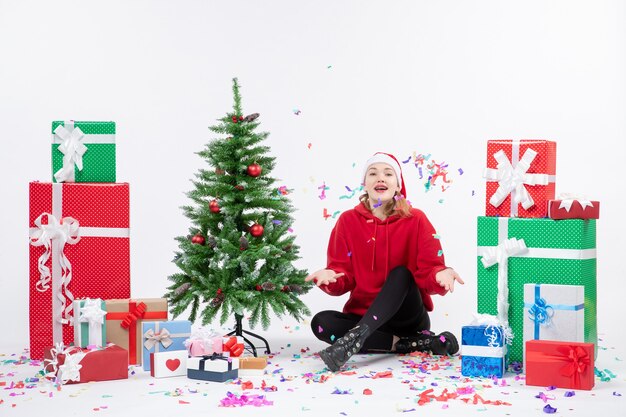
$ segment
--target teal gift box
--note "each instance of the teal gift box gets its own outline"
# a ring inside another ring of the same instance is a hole
[[[74,300],[73,305],[74,327],[74,345],[83,348],[90,346],[95,346],[102,347],[107,345],[106,340],[106,311],[105,302],[100,299],[83,299],[79,300]]]
[[[53,182],[97,182],[112,183],[116,182],[116,146],[115,141],[116,127],[115,122],[109,121],[104,122],[96,121],[53,121],[52,126],[52,164]]]
[[[477,297],[479,313],[497,315],[498,309],[499,284],[505,283],[504,289],[507,293],[505,299],[508,303],[508,323],[513,332],[513,340],[509,350],[509,360],[523,362],[524,338],[523,339],[524,317],[527,311],[524,307],[524,285],[533,283],[567,285],[579,285],[584,287],[584,342],[597,344],[596,250],[596,220],[583,220],[579,219],[557,220],[541,218],[478,217]],[[507,251],[511,246],[512,239],[522,243],[525,248],[521,253],[509,255]]]
[[[182,350],[187,351],[183,342],[191,336],[191,322],[187,320],[177,320],[175,321],[155,321],[142,323],[142,341],[143,345],[142,354],[142,361],[143,369],[147,371],[151,371],[150,356],[151,353]]]

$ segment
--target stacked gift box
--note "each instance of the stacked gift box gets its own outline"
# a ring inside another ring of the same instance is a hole
[[[77,346],[83,346],[99,340],[98,346],[106,345],[103,339],[104,318],[98,310],[104,310],[89,300],[74,306],[74,300],[93,299],[130,298],[129,193],[129,184],[116,182],[115,122],[52,122],[52,182],[31,182],[29,188],[30,264],[29,306],[30,350],[32,359],[42,359],[46,349],[60,344],[71,345],[77,337]],[[100,335],[95,334],[96,327],[100,327]]]
[[[529,372],[536,372],[539,354],[525,355],[525,343],[530,342],[534,353],[550,340],[569,351],[583,342],[595,345],[597,340],[596,311],[596,236],[595,221],[598,217],[599,203],[566,196],[555,200],[556,143],[545,140],[491,140],[487,145],[486,194],[485,216],[479,217],[477,225],[478,239],[478,312],[495,317],[495,323],[483,324],[483,343],[490,338],[488,328],[500,325],[503,330],[510,331],[510,346],[502,352],[504,363],[533,361],[525,364]],[[489,372],[471,366],[468,358],[466,376],[489,376]]]
[[[140,365],[154,377],[186,376],[190,378],[221,382],[238,377],[239,357],[245,351],[241,337],[192,338],[191,323],[186,320],[168,321],[168,304],[165,298],[130,298],[129,184],[116,182],[116,127],[114,122],[54,121],[52,125],[52,182],[31,182],[29,189],[30,264],[29,305],[30,351],[32,359],[44,359],[45,374],[63,383],[77,383],[128,378],[128,365]],[[243,368],[259,373],[268,362],[260,357],[243,361]]]
[[[52,182],[31,182],[29,186],[29,225],[30,229],[29,282],[29,311],[30,353],[32,359],[45,359],[46,373],[55,375],[64,383],[71,383],[128,378],[128,351],[122,347],[108,342],[105,298],[130,298],[129,192],[129,184],[116,182],[116,165],[115,122],[54,121],[52,125],[51,161],[52,165]]]

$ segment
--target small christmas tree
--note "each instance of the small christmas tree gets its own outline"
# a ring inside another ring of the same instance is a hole
[[[174,261],[181,271],[170,276],[169,280],[173,282],[165,296],[169,299],[172,314],[177,317],[190,307],[190,320],[194,322],[199,315],[204,325],[212,322],[220,310],[220,323],[223,324],[234,314],[239,327],[245,311],[250,312],[250,326],[255,327],[259,320],[265,329],[269,326],[271,309],[279,316],[287,313],[298,320],[311,313],[298,296],[311,288],[312,284],[303,282],[307,272],[295,268],[291,263],[299,258],[295,237],[290,230],[293,209],[287,197],[289,190],[284,186],[274,187],[275,180],[270,174],[275,165],[274,158],[268,156],[270,148],[260,144],[270,134],[265,132],[257,133],[259,113],[243,116],[238,83],[236,77],[233,81],[234,105],[233,112],[220,119],[210,130],[225,137],[213,140],[198,154],[207,161],[212,169],[201,169],[193,182],[195,188],[187,194],[195,205],[181,207],[192,223],[187,237],[177,237],[180,251],[176,253]]]

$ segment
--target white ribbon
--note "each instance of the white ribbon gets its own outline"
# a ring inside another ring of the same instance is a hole
[[[497,319],[503,326],[508,327],[508,311],[509,307],[508,296],[508,258],[516,255],[522,253],[527,250],[525,243],[523,239],[510,238],[501,242],[498,246],[486,248],[481,259],[482,265],[486,268],[498,263],[498,295],[497,310],[498,312]]]
[[[102,340],[102,327],[104,323],[104,317],[106,316],[107,312],[101,308],[102,301],[98,299],[86,299],[84,302],[84,306],[80,307],[78,321],[81,323],[87,322],[89,327],[89,344],[94,345],[101,346],[106,344],[106,340]]]
[[[79,227],[79,223],[76,219],[69,217],[61,218],[61,222],[53,214],[43,213],[34,221],[36,228],[30,230],[30,244],[34,246],[44,246],[45,250],[38,260],[38,269],[40,273],[39,281],[36,284],[36,289],[41,292],[47,291],[50,287],[50,283],[52,279],[50,269],[45,265],[51,255],[53,246],[58,254],[58,258],[61,269],[61,285],[65,293],[65,296],[61,290],[56,295],[62,304],[60,317],[55,318],[61,323],[66,325],[72,319],[68,316],[72,308],[73,295],[68,288],[68,286],[72,278],[72,266],[68,259],[64,253],[64,247],[66,243],[71,244],[75,244],[80,240]],[[47,224],[42,224],[42,218],[47,217]],[[66,304],[66,297],[70,302]]]
[[[511,216],[517,216],[517,205],[521,204],[524,209],[528,209],[534,205],[534,202],[525,186],[546,185],[550,182],[548,174],[532,174],[526,173],[537,154],[537,152],[532,149],[528,147],[519,162],[514,155],[510,162],[503,150],[496,152],[493,156],[498,163],[496,169],[486,168],[483,176],[489,181],[497,181],[499,185],[497,190],[491,197],[489,201],[495,207],[499,207],[504,201],[509,194],[511,194]],[[519,147],[519,142],[513,142],[512,147]]]
[[[582,207],[583,211],[584,211],[586,207],[594,207],[592,202],[584,197],[573,194],[567,193],[561,193],[558,198],[561,202],[558,209],[564,208],[568,212],[569,212],[574,201],[578,201]]]
[[[56,182],[75,182],[75,175],[74,164],[78,170],[83,170],[83,162],[82,158],[87,149],[83,142],[85,135],[79,127],[74,127],[73,122],[65,122],[66,126],[60,125],[54,130],[54,134],[61,138],[62,142],[57,149],[64,154],[63,161],[63,167],[54,174]]]
[[[475,326],[485,326],[484,335],[489,338],[488,346],[493,347],[497,347],[494,337],[498,333],[502,336],[503,344],[511,345],[514,336],[511,328],[507,325],[501,322],[496,316],[488,314],[473,313],[474,317],[470,325]]]
[[[168,330],[164,328],[156,332],[152,329],[148,329],[144,334],[144,339],[146,339],[144,343],[145,348],[149,350],[156,346],[155,352],[158,352],[158,344],[160,343],[166,350],[173,342],[170,336],[171,336]]]
[[[462,356],[493,357],[502,358],[505,354],[505,347],[475,346],[477,345],[462,345]]]
[[[36,284],[38,291],[45,292],[50,286],[50,271],[45,264],[49,257],[52,257],[51,289],[52,303],[52,335],[54,343],[63,342],[63,324],[74,324],[68,315],[72,308],[74,296],[67,288],[71,279],[71,266],[63,252],[64,243],[75,244],[82,237],[106,237],[129,238],[129,228],[84,227],[80,226],[80,236],[74,233],[74,229],[79,227],[78,221],[69,217],[63,218],[61,223],[71,225],[69,236],[66,243],[51,236],[45,238],[41,237],[46,231],[48,235],[53,234],[51,229],[41,226],[50,226],[50,218],[47,225],[41,225],[40,219],[45,215],[51,216],[47,213],[42,213],[35,222],[36,227],[30,227],[31,245],[36,246],[43,246],[47,249],[39,258],[40,281]],[[60,183],[52,183],[52,218],[62,218],[63,206],[63,191],[64,185]],[[70,304],[66,304],[66,299],[70,300]],[[65,298],[62,292],[63,287],[65,291]],[[50,238],[52,243],[52,247],[50,251]],[[66,275],[68,264],[70,268]],[[35,238],[35,243],[31,240]]]
[[[46,377],[52,378],[57,377],[63,385],[70,381],[80,382],[80,370],[82,366],[80,363],[86,355],[86,353],[75,347],[69,347],[65,349],[63,343],[57,343],[54,348],[51,349],[51,359],[44,359],[44,365],[46,370],[51,369],[46,373]],[[64,354],[64,363],[59,365],[58,357],[60,354]]]

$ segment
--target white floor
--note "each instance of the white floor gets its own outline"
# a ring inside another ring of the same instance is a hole
[[[171,416],[177,414],[188,416],[266,416],[272,414],[284,416],[383,416],[404,413],[411,415],[478,415],[517,416],[544,415],[543,407],[547,404],[557,409],[556,415],[589,415],[600,412],[606,416],[626,416],[626,349],[623,344],[618,347],[613,344],[610,335],[602,335],[596,368],[602,371],[608,370],[606,382],[597,377],[593,391],[576,391],[574,396],[566,397],[564,388],[548,391],[544,388],[526,386],[522,378],[509,373],[503,380],[467,379],[461,376],[459,358],[445,359],[433,357],[386,355],[361,355],[354,358],[346,372],[338,374],[323,372],[322,362],[313,353],[324,346],[313,338],[307,325],[294,324],[266,333],[274,352],[265,376],[247,377],[241,380],[252,382],[253,388],[244,392],[239,381],[224,384],[199,382],[182,377],[155,380],[137,366],[127,380],[61,386],[60,391],[47,382],[26,382],[23,386],[18,383],[36,377],[40,367],[27,360],[19,364],[21,348],[0,343],[0,416],[83,416],[87,415],[118,416]],[[230,392],[236,395],[264,396],[272,405],[225,408],[218,405]],[[420,397],[428,399],[423,393],[432,388],[432,398],[445,392],[456,395],[444,401],[433,400],[421,405],[417,404]],[[262,391],[262,380],[269,387],[275,386],[276,391]],[[536,397],[541,391],[549,398],[546,402]],[[371,390],[371,395],[364,395],[365,388]],[[391,377],[382,377],[391,370]]]

